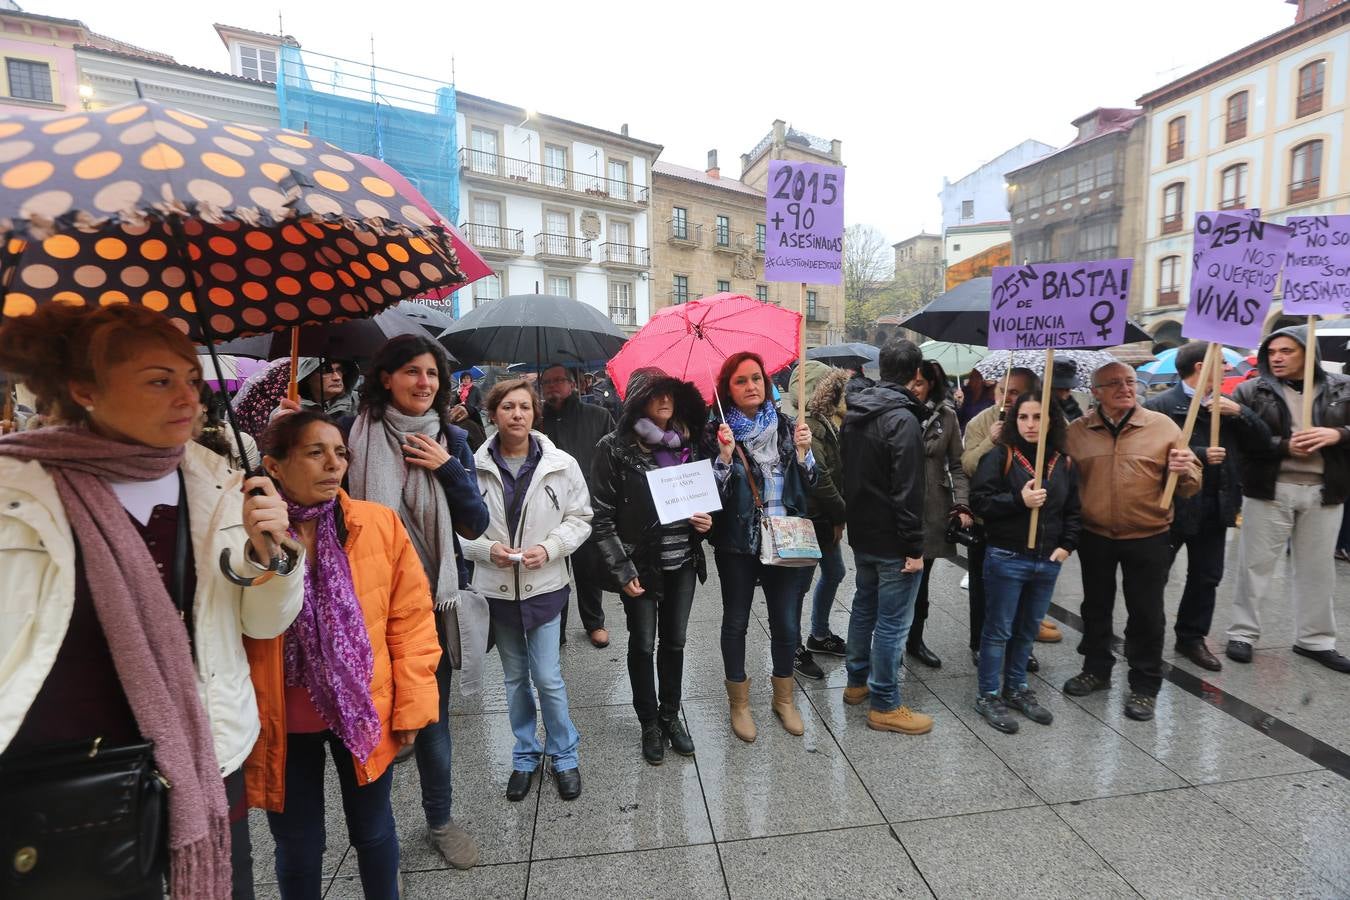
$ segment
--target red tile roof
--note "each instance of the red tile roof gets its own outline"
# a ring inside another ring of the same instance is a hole
[[[764,192],[744,184],[736,179],[728,177],[713,178],[704,171],[659,161],[653,164],[653,175],[660,175],[701,184],[711,187],[735,192],[762,199],[766,196]]]

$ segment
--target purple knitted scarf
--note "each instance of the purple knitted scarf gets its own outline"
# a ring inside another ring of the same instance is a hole
[[[308,507],[287,500],[292,535],[297,537],[295,524],[317,519],[314,560],[304,574],[304,598],[301,611],[284,636],[285,685],[305,687],[321,718],[363,764],[381,741],[381,721],[372,698],[373,653],[364,617],[355,593],[350,564],[336,533],[336,499]]]

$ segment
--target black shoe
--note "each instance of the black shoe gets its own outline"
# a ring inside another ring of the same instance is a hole
[[[915,646],[907,648],[906,655],[917,660],[930,668],[939,669],[942,665],[941,659],[923,643],[920,643]]]
[[[1109,689],[1110,685],[1109,679],[1103,679],[1087,672],[1082,672],[1067,680],[1063,687],[1063,691],[1066,695],[1081,697],[1097,691]]]
[[[694,742],[677,714],[669,716],[662,716],[659,721],[659,726],[665,737],[669,742],[672,750],[683,756],[692,756],[695,752]]]
[[[805,644],[806,649],[814,653],[822,653],[826,655],[841,657],[846,657],[846,640],[830,632],[825,638],[817,638],[813,635],[807,637]]]
[[[655,722],[642,725],[641,740],[642,755],[646,762],[654,766],[660,766],[664,759],[665,737],[660,726]]]
[[[1343,673],[1350,673],[1350,660],[1334,649],[1318,651],[1310,650],[1297,645],[1292,648],[1294,653],[1311,659],[1332,670]]]
[[[560,798],[565,801],[573,800],[580,796],[581,790],[581,781],[578,767],[554,772]]]
[[[819,680],[824,678],[824,672],[815,661],[810,651],[799,645],[795,653],[794,662],[794,670],[800,675],[807,678]]]
[[[1124,707],[1124,713],[1128,718],[1139,721],[1148,721],[1154,718],[1156,697],[1131,691]]]
[[[1215,672],[1222,670],[1222,663],[1211,653],[1203,639],[1176,644],[1176,650],[1198,667]]]
[[[1253,651],[1252,645],[1248,642],[1233,640],[1229,640],[1226,649],[1226,656],[1233,661],[1241,663],[1251,663],[1252,659]]]
[[[1005,689],[1002,698],[1007,706],[1019,711],[1038,724],[1047,725],[1053,723],[1053,714],[1038,703],[1034,690],[1027,688],[1012,690]]]
[[[981,695],[976,699],[975,709],[992,727],[1001,732],[1011,734],[1016,733],[1020,727],[1019,723],[1008,711],[1007,707],[999,696],[995,694]]]
[[[971,660],[973,665],[978,669],[979,663],[979,649],[971,649]]]
[[[1040,663],[1034,654],[1030,654],[1028,658],[1026,669],[1028,673],[1035,673],[1040,671]]]
[[[517,771],[512,772],[507,784],[506,797],[511,802],[521,802],[530,792],[535,771]]]

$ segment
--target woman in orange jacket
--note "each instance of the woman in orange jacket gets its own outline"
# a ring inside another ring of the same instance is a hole
[[[245,766],[249,804],[266,810],[276,849],[276,872],[282,898],[320,898],[322,890],[322,857],[324,846],[324,754],[326,745],[337,769],[350,840],[355,848],[366,898],[398,897],[399,846],[390,802],[392,757],[440,714],[435,674],[440,655],[428,582],[412,543],[395,512],[380,505],[351,499],[340,487],[347,468],[346,446],[336,424],[318,411],[302,411],[277,419],[263,438],[264,466],[288,504],[292,534],[305,546],[308,560],[302,612],[283,636],[248,644],[262,732]]]

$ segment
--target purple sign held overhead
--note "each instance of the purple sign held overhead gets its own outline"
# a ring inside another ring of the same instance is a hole
[[[1283,308],[1285,312],[1301,315],[1350,313],[1350,215],[1289,217],[1286,222],[1294,231],[1286,252],[1283,279]]]
[[[1245,219],[1260,220],[1261,208],[1235,208],[1221,211],[1201,211],[1196,213],[1193,232],[1194,240],[1192,256],[1193,264],[1193,272],[1198,271],[1200,255],[1204,237],[1213,231],[1217,217],[1221,215],[1227,215]]]
[[[844,223],[843,206],[844,168],[777,159],[769,163],[767,193],[765,261],[765,281],[828,284],[842,284],[842,258]]]
[[[1039,263],[993,269],[988,345],[992,349],[1086,349],[1116,346],[1124,341],[1129,286],[1133,264],[1132,258],[1064,263]]]
[[[1243,347],[1257,346],[1292,232],[1290,227],[1224,214],[1215,218],[1213,230],[1197,239],[1198,263],[1192,279],[1190,300],[1181,332],[1187,338]]]

